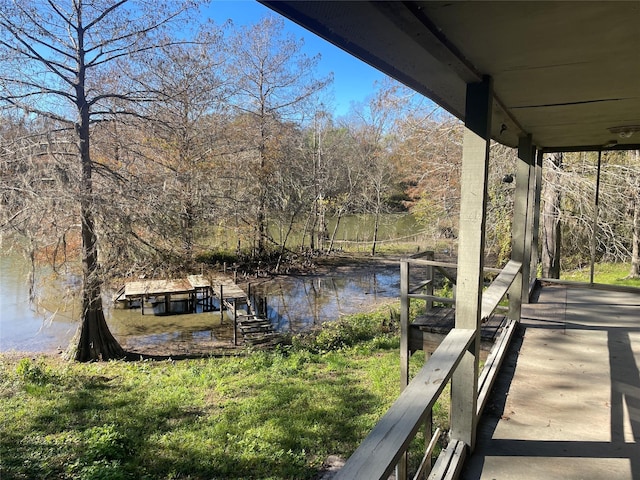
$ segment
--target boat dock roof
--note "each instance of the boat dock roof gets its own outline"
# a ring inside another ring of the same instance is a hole
[[[126,298],[132,298],[150,295],[162,295],[173,294],[194,293],[194,288],[187,279],[159,279],[157,280],[142,280],[129,282],[125,284],[124,294]]]
[[[190,275],[182,279],[168,279],[140,280],[127,282],[124,287],[124,297],[128,299],[138,298],[144,296],[157,296],[177,294],[194,294],[198,290],[207,289],[211,289],[214,295],[219,297],[221,289],[224,299],[229,299],[246,298],[247,294],[241,287],[237,285],[229,278],[222,276],[217,276],[210,278],[203,275]]]

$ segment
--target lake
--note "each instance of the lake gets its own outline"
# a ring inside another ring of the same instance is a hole
[[[336,320],[341,315],[370,310],[379,304],[399,297],[399,266],[391,264],[374,269],[364,269],[325,275],[286,276],[252,282],[251,290],[266,307],[267,316],[278,331],[298,333],[328,321]],[[54,352],[66,348],[76,330],[80,313],[79,304],[70,294],[79,288],[78,278],[70,276],[67,281],[39,282],[34,289],[35,298],[32,303],[29,298],[29,263],[17,254],[0,254],[0,351]],[[160,351],[180,343],[185,349],[214,340],[228,343],[232,341],[231,321],[221,324],[219,312],[164,316],[142,315],[139,309],[114,309],[107,291],[105,297],[105,312],[110,329],[125,348],[135,350],[151,346]]]

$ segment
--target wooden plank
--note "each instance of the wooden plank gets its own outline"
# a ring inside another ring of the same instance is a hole
[[[416,264],[421,265],[438,267],[445,268],[457,269],[457,264],[453,263],[436,261],[432,260],[415,259],[405,259],[402,261],[406,261],[412,264]]]
[[[442,480],[457,480],[459,477],[463,466],[467,451],[467,447],[463,441],[457,441],[455,445],[454,451],[449,466],[445,475]]]
[[[410,263],[423,265],[428,266],[432,266],[442,268],[446,268],[457,269],[458,265],[453,263],[443,262],[432,260],[428,260],[418,259],[414,260],[412,256],[408,259],[405,259],[405,261],[409,261]],[[483,267],[483,272],[499,273],[503,269],[491,267],[485,267]]]
[[[427,251],[422,252],[414,254],[409,257],[410,260],[419,259],[428,256],[432,256],[434,255],[434,251],[427,250]],[[429,259],[432,260],[432,259],[433,258]]]
[[[409,288],[410,264],[406,261],[400,262],[400,296],[401,300],[400,317],[400,385],[402,391],[407,386],[409,379],[409,356],[410,358],[409,345],[410,313],[410,299],[408,294]]]
[[[408,294],[409,298],[419,299],[426,300],[430,300],[436,302],[451,304],[455,304],[455,299],[446,297],[439,297],[434,295],[420,294]]]
[[[233,299],[240,298],[244,299],[247,297],[247,293],[238,285],[230,278],[222,275],[218,275],[211,278],[211,286],[217,297],[221,286],[223,287],[224,295],[224,299]]]
[[[486,321],[498,305],[514,281],[521,268],[521,263],[511,259],[505,266],[499,275],[494,280],[491,284],[482,294],[481,320]]]
[[[442,268],[440,267],[436,267],[437,270],[444,276],[454,285],[456,285],[457,281],[457,276],[451,274]]]
[[[437,307],[428,311],[423,315],[417,317],[411,325],[414,328],[420,328],[421,330],[436,331],[440,333],[447,333],[454,327],[455,321],[455,311],[453,308]]]
[[[433,281],[431,278],[420,283],[416,286],[414,287],[409,290],[409,293],[413,294],[414,293],[417,291],[421,290],[429,285],[430,285],[434,282]]]
[[[422,460],[412,480],[420,480],[425,474],[430,472],[431,468],[431,460],[434,449],[441,435],[441,429],[437,428],[432,437],[426,449]]]
[[[458,478],[466,453],[466,444],[460,440],[452,439],[444,450],[440,454],[427,480],[435,480],[454,479]]]
[[[485,406],[489,395],[494,384],[504,359],[517,325],[517,321],[513,319],[509,319],[503,329],[501,334],[495,344],[487,358],[479,379],[479,386],[477,406],[477,415],[481,414]]]
[[[189,275],[188,274],[187,279],[194,289],[195,288],[206,288],[211,287],[211,285],[208,279],[203,275],[197,274],[199,275]]]
[[[475,340],[475,329],[454,329],[443,341],[420,371],[369,434],[335,477],[336,480],[373,479],[386,479],[390,475],[398,461],[421,426],[471,343]]]
[[[157,279],[155,280],[145,280],[129,282],[125,284],[125,291],[124,293],[126,298],[145,296],[159,296],[168,294],[189,293],[193,292],[194,290],[190,283],[185,279]]]
[[[410,333],[413,337],[418,329],[418,331],[442,335],[446,335],[454,328],[455,320],[455,310],[450,308],[442,308],[438,307],[433,309],[425,314],[417,317],[411,325]],[[499,315],[493,315],[488,321],[482,324],[480,331],[482,340],[493,341],[505,318]]]

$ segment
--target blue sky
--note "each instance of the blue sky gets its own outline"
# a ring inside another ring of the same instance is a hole
[[[362,102],[373,92],[373,82],[382,80],[384,75],[364,63],[290,21],[285,18],[285,28],[297,38],[304,38],[304,53],[310,56],[320,53],[322,57],[318,66],[319,75],[324,76],[331,72],[334,74],[333,91],[335,114],[339,116],[347,113],[351,102]],[[238,26],[257,23],[264,16],[277,14],[256,1],[252,0],[214,0],[203,13],[213,19],[219,26],[231,18],[234,25]]]

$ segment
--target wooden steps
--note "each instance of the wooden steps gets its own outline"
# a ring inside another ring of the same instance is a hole
[[[238,317],[237,326],[242,334],[244,343],[254,345],[269,343],[277,340],[278,336],[273,326],[268,319],[255,315],[240,315]]]

